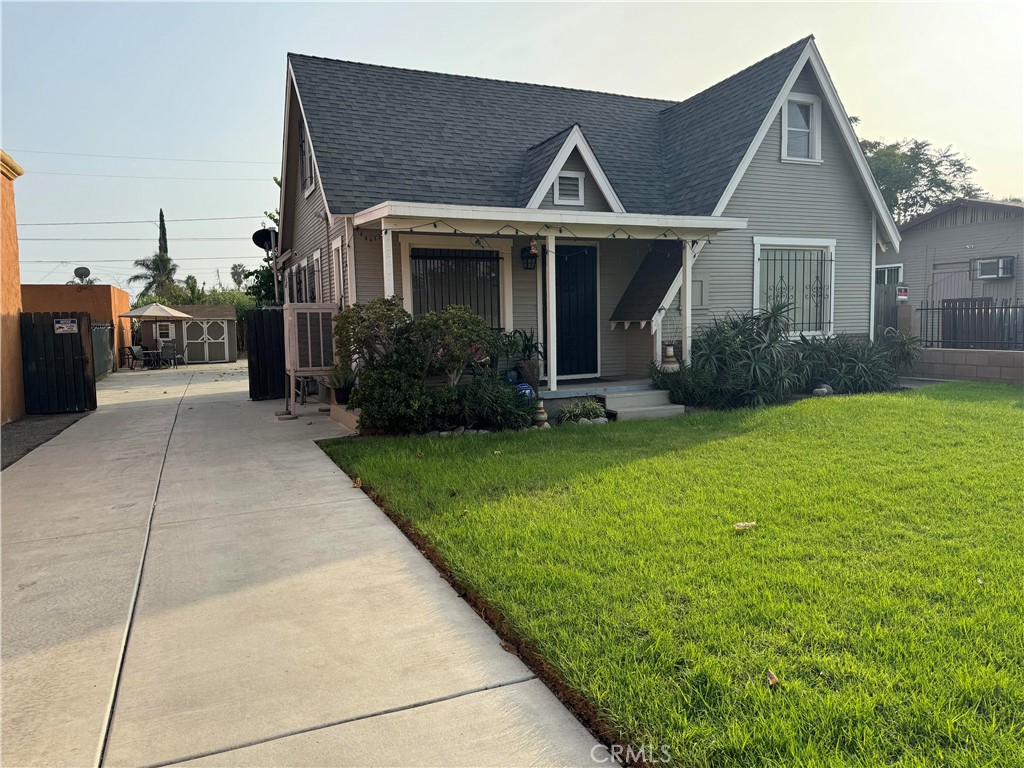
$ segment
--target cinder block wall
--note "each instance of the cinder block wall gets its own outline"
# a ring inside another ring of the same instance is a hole
[[[1024,351],[944,349],[924,349],[918,362],[913,371],[913,375],[929,378],[992,381],[1019,384],[1024,384]]]

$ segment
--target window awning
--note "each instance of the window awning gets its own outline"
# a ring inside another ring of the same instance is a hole
[[[638,323],[643,327],[654,318],[666,297],[667,288],[675,281],[682,267],[682,247],[679,243],[666,246],[652,247],[623,294],[610,318],[612,327],[621,322],[626,328],[632,323]]]

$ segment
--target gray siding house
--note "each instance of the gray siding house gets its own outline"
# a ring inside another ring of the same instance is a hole
[[[900,227],[903,244],[899,253],[878,251],[876,281],[880,284],[902,283],[908,286],[910,303],[940,306],[944,300],[991,299],[993,303],[1024,304],[1024,277],[1020,276],[1022,250],[1024,246],[1024,204],[960,199],[911,220]]]
[[[469,304],[496,328],[533,330],[545,341],[547,390],[646,376],[651,361],[660,361],[670,345],[686,357],[694,329],[718,316],[789,300],[794,328],[806,334],[870,333],[876,246],[898,253],[901,237],[879,192],[812,37],[806,37],[682,103],[392,68],[291,54],[288,58],[282,175],[279,266],[289,302],[318,302],[344,306],[382,296],[399,296],[414,316],[453,303]]]

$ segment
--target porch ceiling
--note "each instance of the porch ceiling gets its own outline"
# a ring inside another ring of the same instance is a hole
[[[691,240],[707,237],[722,231],[746,229],[747,219],[710,216],[681,216],[604,212],[573,211],[417,203],[388,201],[356,213],[352,222],[358,227],[396,231],[435,231],[440,234],[445,233],[483,235],[517,235],[592,238]]]

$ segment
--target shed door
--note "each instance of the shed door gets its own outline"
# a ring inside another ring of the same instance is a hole
[[[187,320],[185,324],[185,358],[187,363],[212,362],[227,362],[228,355],[227,320]]]

